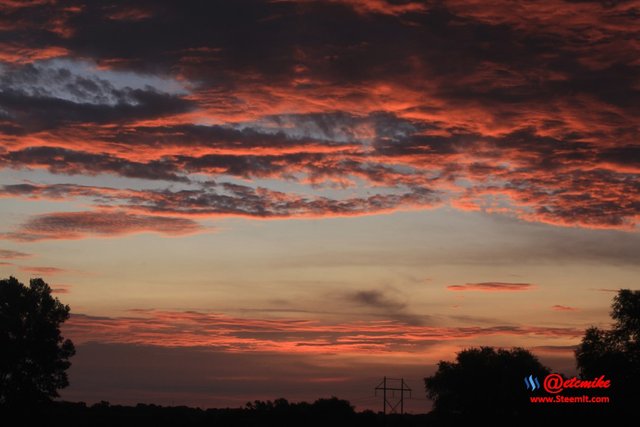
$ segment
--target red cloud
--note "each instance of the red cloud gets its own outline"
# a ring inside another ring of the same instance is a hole
[[[469,283],[462,285],[453,285],[447,286],[447,289],[453,291],[475,291],[494,292],[517,291],[524,291],[533,289],[534,285],[527,283],[492,282],[483,282],[481,283]]]
[[[1,168],[43,168],[58,174],[81,175],[112,174],[132,179],[154,179],[169,192],[169,182],[183,182],[270,179],[269,198],[254,193],[251,205],[238,196],[215,206],[199,204],[195,194],[182,209],[180,203],[155,204],[147,199],[142,209],[161,210],[163,215],[179,209],[182,215],[240,215],[266,217],[329,216],[388,212],[402,207],[425,208],[434,204],[415,194],[430,193],[458,208],[512,215],[522,220],[564,226],[636,230],[638,221],[638,107],[632,101],[638,98],[637,34],[633,2],[612,3],[541,1],[534,7],[527,3],[445,0],[434,7],[422,1],[357,0],[294,0],[268,2],[256,9],[239,10],[231,3],[214,11],[212,3],[178,9],[172,4],[127,7],[106,3],[103,16],[91,8],[64,8],[52,2],[45,13],[34,13],[39,2],[10,2],[1,25],[11,43],[2,45],[6,64],[0,89]],[[328,198],[322,188],[353,190],[371,197]],[[185,90],[169,93],[148,75],[163,75]],[[124,88],[118,81],[133,77],[153,83],[143,89]],[[229,25],[247,38],[222,38],[213,28]],[[279,30],[292,16],[305,23],[285,35]],[[96,63],[93,71],[77,76],[78,58]],[[345,40],[343,31],[327,31],[333,28],[359,28],[356,39]],[[305,191],[277,193],[282,183],[302,185]],[[158,28],[193,28],[186,34],[157,33]],[[116,31],[129,43],[113,43],[112,34]],[[162,196],[158,190],[153,197],[180,199],[185,193]],[[171,50],[156,40],[172,39]],[[200,16],[216,16],[204,26]],[[65,60],[44,60],[64,54]],[[111,78],[108,73],[129,72]],[[266,215],[257,214],[264,203]]]
[[[18,44],[13,44],[4,42],[0,44],[0,61],[11,63],[28,63],[40,60],[44,60],[66,56],[70,51],[60,47],[51,47],[42,49],[34,48],[26,48]]]
[[[303,319],[263,319],[237,318],[215,313],[179,312],[148,310],[135,310],[138,316],[112,318],[74,314],[65,325],[66,333],[78,343],[93,341],[116,343],[131,343],[173,347],[214,347],[228,351],[264,351],[330,353],[335,352],[348,353],[406,351],[418,351],[430,345],[451,341],[470,341],[496,335],[555,338],[577,338],[584,332],[577,328],[526,326],[448,327],[417,326],[395,321],[357,322],[337,324]]]
[[[308,3],[314,1],[330,2],[342,4],[353,8],[357,13],[366,14],[370,13],[388,15],[400,15],[411,12],[423,12],[427,10],[427,5],[421,1],[411,1],[400,3],[396,3],[385,0],[289,0],[298,3]]]

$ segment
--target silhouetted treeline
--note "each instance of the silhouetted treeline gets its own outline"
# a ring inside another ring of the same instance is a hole
[[[423,414],[386,415],[370,411],[356,412],[349,402],[334,397],[329,399],[319,399],[312,403],[302,402],[292,403],[283,398],[272,401],[254,401],[241,408],[203,409],[184,406],[168,407],[140,404],[133,406],[110,405],[107,401],[88,406],[84,403],[54,402],[38,409],[10,415],[22,421],[21,425],[37,425],[74,427],[79,426],[103,427],[112,426],[139,426],[144,425],[159,426],[260,427],[347,426],[360,427],[388,426],[409,427],[428,425],[429,415]]]
[[[82,402],[53,402],[48,405],[20,413],[0,413],[0,422],[17,419],[21,422],[6,425],[83,427],[140,426],[146,425],[163,427],[167,426],[248,427],[381,427],[454,426],[482,424],[491,421],[492,425],[512,425],[516,424],[535,425],[591,425],[595,422],[611,422],[618,415],[615,410],[607,405],[540,405],[525,416],[496,416],[488,418],[486,413],[470,414],[457,414],[432,412],[427,414],[386,414],[370,411],[356,412],[348,401],[335,398],[319,399],[312,403],[302,402],[293,403],[283,399],[272,401],[255,401],[242,408],[219,408],[203,409],[184,406],[168,407],[151,404],[140,404],[133,406],[111,405],[107,402],[88,405]],[[483,393],[480,387],[478,393]]]

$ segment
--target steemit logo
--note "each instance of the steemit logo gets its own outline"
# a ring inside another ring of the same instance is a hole
[[[533,391],[541,388],[540,384],[537,378],[532,375],[529,376],[524,378],[525,383],[527,390],[529,390]]]

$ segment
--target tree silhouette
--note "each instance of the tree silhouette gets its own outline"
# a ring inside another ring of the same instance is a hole
[[[542,378],[549,373],[549,369],[542,365],[534,355],[522,348],[516,348],[509,350],[485,347],[467,349],[459,352],[455,362],[439,361],[437,373],[425,379],[427,394],[434,402],[434,413],[464,417],[496,416],[502,418],[521,416],[527,413],[531,408],[528,397],[529,393],[524,386],[523,379],[530,375]]]
[[[578,369],[583,377],[589,379],[603,375],[611,379],[611,388],[609,392],[612,396],[612,402],[619,406],[637,403],[640,399],[640,393],[637,388],[640,381],[640,291],[633,291],[622,288],[614,298],[610,315],[615,322],[612,330],[603,330],[593,327],[587,329],[581,343],[575,351]]]
[[[72,341],[63,338],[58,327],[69,318],[69,306],[62,304],[58,299],[51,296],[51,288],[41,279],[31,279],[29,288],[13,277],[0,280],[0,405],[7,407],[19,407],[32,406],[49,401],[53,397],[58,397],[57,390],[69,385],[66,370],[70,365],[69,358],[74,355],[75,351]]]

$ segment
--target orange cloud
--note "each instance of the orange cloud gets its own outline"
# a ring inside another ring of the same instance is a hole
[[[0,43],[0,61],[19,64],[27,63],[61,57],[68,55],[69,51],[60,47],[51,47],[40,49],[34,48],[30,48],[17,44],[13,44],[4,42],[6,43]]]

